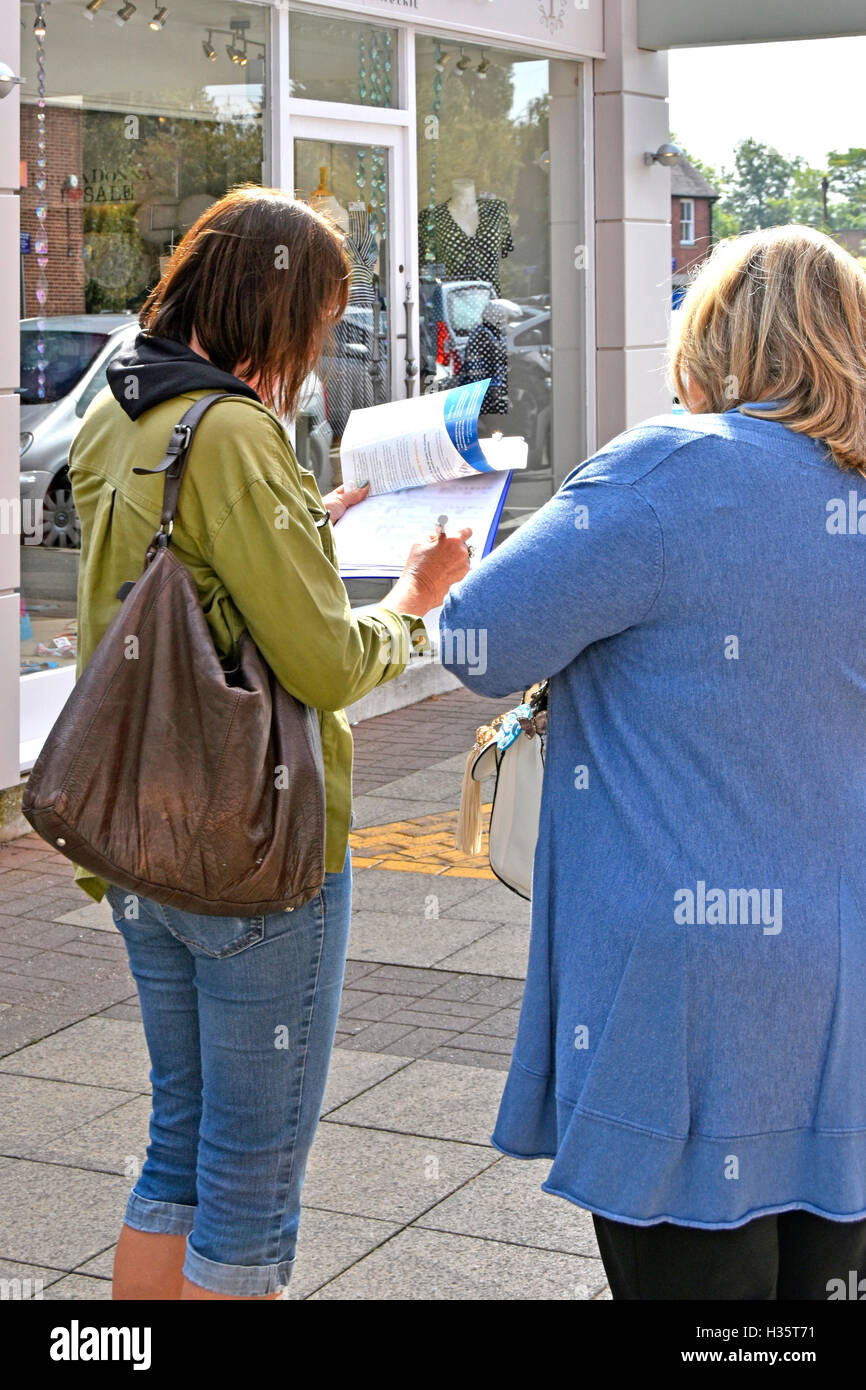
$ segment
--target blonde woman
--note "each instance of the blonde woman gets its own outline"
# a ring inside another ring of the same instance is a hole
[[[545,1189],[591,1211],[615,1299],[823,1299],[845,1297],[866,1271],[866,479],[866,274],[834,241],[805,227],[788,226],[738,238],[717,248],[687,295],[672,377],[691,414],[653,419],[616,438],[570,476],[553,500],[450,594],[441,620],[445,630],[486,629],[487,670],[454,666],[467,686],[494,697],[552,676],[544,792],[535,869],[529,970],[516,1047],[492,1142],[510,1156],[554,1160]]]

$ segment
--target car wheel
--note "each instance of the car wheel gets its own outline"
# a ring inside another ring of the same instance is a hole
[[[56,483],[46,496],[43,506],[43,545],[64,548],[80,548],[81,538],[81,524],[68,478],[63,478]]]

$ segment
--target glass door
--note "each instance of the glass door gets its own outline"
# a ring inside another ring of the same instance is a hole
[[[295,195],[331,218],[344,234],[351,268],[349,305],[320,364],[320,377],[328,423],[333,437],[332,463],[335,477],[338,472],[337,455],[339,443],[352,410],[380,404],[416,391],[417,366],[412,344],[414,299],[407,269],[405,209],[399,195],[405,173],[404,132],[398,127],[375,124],[361,126],[326,117],[292,116]]]

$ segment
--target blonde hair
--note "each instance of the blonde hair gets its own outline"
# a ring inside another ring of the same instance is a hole
[[[802,225],[787,225],[726,239],[715,248],[686,293],[679,338],[672,346],[670,372],[682,404],[690,404],[690,388],[698,387],[705,399],[691,405],[695,413],[722,413],[743,402],[776,401],[776,407],[743,412],[779,421],[792,429],[825,441],[840,466],[853,469],[866,466],[866,272],[847,251],[825,234]]]

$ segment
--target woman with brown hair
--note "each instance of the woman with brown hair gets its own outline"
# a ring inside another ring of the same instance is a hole
[[[529,966],[515,1050],[492,1142],[508,1155],[554,1160],[544,1189],[590,1211],[614,1299],[817,1300],[846,1297],[866,1279],[866,625],[866,273],[843,248],[811,228],[787,226],[737,238],[718,247],[688,292],[672,369],[688,414],[660,416],[625,432],[576,469],[552,500],[451,593],[443,611],[442,628],[487,632],[487,669],[458,668],[465,685],[498,697],[551,676],[540,828],[534,868]]]
[[[327,811],[324,886],[306,906],[258,920],[197,915],[128,894],[78,870],[76,877],[93,898],[107,897],[127,945],[152,1065],[153,1107],[147,1158],[130,1195],[114,1268],[115,1299],[244,1299],[276,1297],[287,1286],[294,1257],[305,1165],[319,1116],[338,1012],[349,928],[352,735],[342,708],[399,673],[426,636],[422,619],[468,570],[467,531],[415,545],[402,575],[382,604],[353,614],[338,571],[330,522],[363,498],[363,491],[320,496],[312,475],[298,465],[279,415],[289,418],[348,295],[348,266],[340,234],[318,213],[275,190],[245,186],[210,207],[187,234],[143,309],[137,343],[109,369],[109,388],[90,407],[72,450],[70,473],[82,527],[79,591],[79,670],[86,664],[118,609],[117,590],[137,568],[160,519],[162,484],[132,471],[160,460],[173,428],[194,400],[218,391],[239,397],[213,406],[198,427],[181,489],[172,536],[172,549],[192,574],[216,649],[226,658],[246,628],[284,689],[319,713]]]

